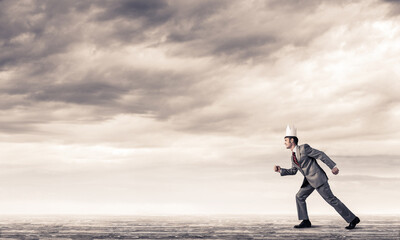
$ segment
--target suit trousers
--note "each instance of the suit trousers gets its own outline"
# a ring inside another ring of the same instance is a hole
[[[328,203],[344,218],[346,222],[350,223],[356,216],[335,196],[333,194],[327,181],[325,183],[317,188],[316,189],[323,199]],[[310,184],[303,184],[302,186],[296,195],[296,200],[298,216],[299,220],[309,219],[307,211],[306,201],[305,201],[308,196],[315,190]]]

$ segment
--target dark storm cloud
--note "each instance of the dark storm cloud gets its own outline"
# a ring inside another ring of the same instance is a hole
[[[397,17],[400,13],[400,1],[398,0],[382,0],[383,3],[387,3],[389,7],[389,17],[394,17],[392,16]]]
[[[1,1],[1,12],[0,22],[2,26],[0,33],[3,47],[7,47],[8,52],[3,52],[1,62],[4,64],[8,62],[12,63],[10,57],[21,59],[27,56],[37,59],[42,56],[46,56],[54,52],[63,52],[69,46],[78,41],[92,41],[101,46],[107,46],[110,41],[123,44],[141,41],[156,41],[159,36],[167,33],[173,29],[178,29],[182,24],[191,23],[197,25],[217,13],[219,9],[225,5],[227,1],[205,1],[197,2],[175,1],[148,1],[144,0],[134,1],[119,0],[121,1],[39,1],[25,2]],[[25,33],[25,42],[15,42],[15,37],[21,37]],[[92,23],[96,29],[92,32],[86,32]]]
[[[398,0],[381,0],[384,2],[392,3],[396,4],[400,4],[400,1]]]
[[[155,66],[140,68],[136,66],[137,57],[132,62],[128,60],[119,66],[110,66],[109,62],[113,62],[112,53],[117,52],[124,57],[124,47],[138,48],[142,46],[161,52],[172,58],[184,57],[190,60],[205,56],[210,57],[221,64],[217,69],[224,64],[241,65],[245,60],[252,59],[266,60],[274,53],[286,46],[305,46],[337,24],[333,18],[310,21],[306,16],[321,12],[320,6],[327,3],[320,1],[297,1],[293,2],[271,1],[256,1],[249,4],[239,1],[41,1],[23,2],[4,1],[0,3],[0,38],[0,69],[15,73],[3,79],[1,90],[1,109],[10,109],[20,106],[35,106],[50,102],[72,104],[86,109],[93,110],[103,119],[120,113],[149,114],[153,117],[163,119],[211,106],[223,94],[225,85],[208,80],[222,72],[191,72],[183,65],[180,71],[160,69]],[[224,129],[230,124],[228,119],[240,119],[247,113],[230,110],[223,112],[218,109],[214,112],[206,112],[180,126],[183,129]],[[74,72],[81,66],[90,63],[92,58],[84,59],[70,57],[93,48],[93,52],[98,51],[105,55],[103,61],[97,65],[88,67],[80,72]]]
[[[170,71],[126,70],[131,68],[122,67],[111,69],[95,69],[74,77],[68,77],[69,72],[74,72],[75,65],[68,62],[68,53],[74,53],[74,47],[79,44],[94,44],[99,47],[107,50],[109,42],[116,42],[125,46],[146,42],[151,43],[158,40],[147,34],[155,32],[155,37],[170,31],[162,29],[166,24],[172,25],[184,21],[186,17],[200,21],[216,11],[215,7],[222,5],[221,3],[206,2],[191,4],[162,1],[96,1],[82,3],[78,1],[34,1],[30,3],[3,1],[1,5],[1,27],[0,64],[1,69],[15,71],[19,73],[7,79],[1,90],[3,98],[7,99],[8,103],[5,108],[23,105],[33,105],[37,102],[60,102],[109,108],[112,108],[114,113],[122,112],[137,113],[151,113],[155,116],[163,118],[197,105],[201,106],[213,99],[195,99],[203,90],[195,86],[202,81],[201,76],[194,77],[187,74]],[[169,99],[184,96],[194,101],[179,107],[169,103]],[[136,98],[134,102],[116,103],[122,96],[130,94]],[[95,15],[89,15],[93,9],[97,11]],[[111,26],[109,31],[102,26]],[[93,32],[87,32],[87,28],[92,28]]]
[[[8,100],[7,104],[0,105],[5,109],[9,109],[18,106],[26,106],[50,102],[57,102],[67,104],[73,104],[96,109],[99,119],[121,113],[149,114],[156,118],[167,118],[172,115],[187,111],[210,104],[213,98],[207,98],[208,95],[216,94],[218,90],[203,89],[197,85],[203,81],[202,76],[193,76],[189,74],[179,73],[172,71],[122,70],[118,67],[104,69],[93,69],[79,76],[81,78],[68,78],[60,82],[34,78],[27,80],[23,78],[17,79],[12,79],[4,86],[0,90],[2,98]],[[124,96],[128,98],[123,100]]]
[[[173,17],[173,8],[170,7],[167,1],[149,0],[129,1],[126,0],[122,1],[112,1],[98,2],[97,6],[104,10],[100,13],[98,13],[95,19],[102,21],[108,21],[116,19],[121,19],[126,18],[135,20],[136,19],[144,19],[146,23],[146,26],[151,26],[163,24]]]
[[[330,23],[316,23],[311,31],[308,22],[302,21],[304,14],[313,13],[321,3],[320,1],[296,1],[292,3],[278,1],[259,2],[240,15],[234,12],[244,3],[236,1],[146,1],[87,1],[83,2],[75,1],[35,1],[31,4],[19,4],[12,1],[2,1],[1,23],[4,27],[0,34],[3,40],[1,51],[0,66],[8,66],[23,61],[36,61],[54,54],[65,52],[76,43],[83,41],[88,41],[104,48],[114,45],[146,43],[150,45],[171,47],[170,54],[194,57],[204,56],[223,57],[234,62],[256,57],[264,58],[287,45],[306,45],[314,38],[322,34],[329,29]],[[265,14],[254,24],[255,17],[251,14],[256,10]],[[15,36],[23,38],[25,33],[25,40],[17,41],[11,41]],[[93,31],[86,31],[92,27]],[[21,18],[16,16],[25,16]]]
[[[100,47],[106,47],[112,44],[116,45],[138,43],[149,41],[155,41],[160,33],[160,28],[169,22],[169,20],[173,18],[174,10],[166,1],[98,1],[93,3],[93,7],[99,12],[90,16],[89,24],[102,25],[105,27],[104,31],[101,30],[94,35],[88,36],[89,39]],[[151,36],[147,35],[152,32]]]
[[[74,1],[40,1],[26,2],[2,1],[0,4],[0,25],[1,23],[0,36],[1,39],[0,48],[1,53],[0,58],[0,68],[11,67],[16,67],[20,64],[29,62],[45,60],[49,56],[67,51],[71,45],[80,40],[81,30],[75,25],[79,24],[79,19],[75,17],[76,13],[88,9],[88,5]]]
[[[241,29],[232,30],[232,32],[228,32],[224,31],[223,23],[215,22],[215,26],[199,27],[194,26],[194,27],[187,29],[171,29],[170,33],[168,33],[168,38],[166,44],[171,44],[178,47],[172,50],[171,54],[193,57],[202,57],[206,56],[221,57],[234,63],[240,63],[240,61],[253,57],[264,56],[268,56],[282,47],[277,36],[269,33],[252,31],[240,34],[236,33],[244,30]],[[190,51],[185,50],[190,48]]]
[[[107,83],[95,82],[80,82],[78,83],[74,83],[58,84],[50,86],[44,86],[37,90],[29,94],[28,100],[43,101],[57,101],[69,103],[83,104],[94,105],[107,103],[116,99],[127,90],[122,87],[115,85],[111,85]]]
[[[211,29],[207,30],[208,25],[204,25],[204,22],[209,22],[209,19],[221,12],[228,3],[227,1],[112,1],[95,2],[96,7],[101,11],[92,16],[91,23],[104,25],[109,29],[99,33],[102,37],[100,42],[95,37],[91,40],[101,46],[112,44],[117,45],[130,43],[146,43],[150,46],[163,46],[171,41],[166,42],[163,38],[167,35],[167,39],[176,39],[180,41],[183,39],[201,39],[206,37],[200,34],[210,34]]]
[[[233,63],[238,64],[245,60],[251,59],[266,60],[274,53],[286,46],[306,46],[314,39],[321,35],[330,29],[333,25],[333,21],[324,21],[314,22],[312,26],[304,18],[305,15],[314,13],[321,3],[317,1],[298,4],[294,7],[287,2],[256,2],[250,7],[238,1],[232,1],[222,7],[215,14],[189,21],[185,24],[167,25],[167,41],[164,43],[172,47],[171,54],[195,57],[201,57],[205,56],[220,57]],[[261,14],[255,18],[254,12]]]
[[[287,45],[307,45],[312,39],[330,29],[329,23],[321,23],[319,28],[312,30],[300,20],[305,12],[313,12],[320,3],[308,4],[300,4],[295,8],[283,7],[276,3],[266,4],[259,2],[260,6],[266,8],[260,10],[256,5],[251,7],[241,15],[234,11],[242,7],[238,1],[203,1],[199,2],[171,1],[102,1],[94,2],[94,7],[101,10],[91,17],[91,23],[100,24],[106,29],[98,31],[98,36],[87,36],[100,46],[107,46],[111,44],[142,43],[147,43],[151,46],[165,46],[170,48],[169,54],[193,57],[209,56],[216,57],[222,57],[233,62],[236,62],[255,57],[267,57],[274,52]],[[265,11],[265,15],[255,24],[251,20],[255,18],[250,14],[255,10],[262,12]],[[296,18],[288,18],[295,14]],[[277,8],[280,12],[274,12]],[[166,36],[166,41],[162,38]]]
[[[119,105],[120,111],[128,113],[147,113],[152,115],[157,118],[164,119],[174,115],[178,114],[211,104],[214,99],[212,98],[207,98],[207,96],[212,96],[220,93],[220,90],[204,89],[198,84],[204,81],[203,76],[201,75],[195,76],[188,74],[169,71],[152,72],[148,71],[140,71],[135,74],[126,73],[128,76],[129,94],[137,99],[136,100],[120,102]]]
[[[211,52],[217,55],[228,56],[226,55],[236,56],[240,59],[245,59],[262,55],[267,54],[276,50],[276,45],[277,41],[274,36],[264,35],[259,35],[255,35],[243,36],[235,36],[228,40],[220,42]]]

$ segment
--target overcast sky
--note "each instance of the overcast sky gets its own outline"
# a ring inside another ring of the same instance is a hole
[[[335,177],[321,161],[329,177],[333,192],[356,214],[400,213],[400,176],[400,124],[400,3],[396,1],[175,1],[44,1],[24,1],[2,0],[0,8],[0,214],[47,214],[51,213],[82,214],[296,214],[295,195],[302,182],[302,175],[283,177],[272,171],[275,164],[290,168],[290,153],[283,145],[286,124],[295,124],[301,144],[306,143],[328,154],[338,165],[340,172]],[[337,214],[318,194],[314,192],[308,200],[310,214]]]

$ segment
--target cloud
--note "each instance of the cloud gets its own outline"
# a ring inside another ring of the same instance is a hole
[[[137,23],[141,32],[160,31],[160,26],[176,8],[165,2],[118,1],[113,3],[96,1],[92,3],[64,2],[57,4],[46,2],[38,4],[32,9],[29,4],[16,5],[9,2],[3,2],[4,17],[0,20],[5,27],[1,34],[3,39],[1,64],[5,78],[2,89],[3,109],[10,109],[22,106],[37,106],[42,105],[51,106],[46,102],[65,103],[65,109],[77,104],[86,108],[88,113],[96,112],[100,114],[100,119],[122,113],[149,114],[157,118],[162,119],[212,103],[213,99],[210,95],[220,90],[203,89],[206,76],[211,73],[198,74],[188,71],[165,70],[139,67],[128,61],[120,61],[114,65],[108,61],[116,53],[117,57],[128,57],[123,54],[125,50],[147,41],[152,42],[152,36],[139,37],[137,42],[131,40],[137,36],[137,32],[127,33],[126,29],[118,29],[120,20],[127,21],[131,27]],[[206,17],[211,8],[220,4],[197,4],[193,7],[182,3],[183,7],[197,13],[199,17]],[[118,41],[119,50],[113,46],[108,50],[107,41]],[[17,19],[11,22],[12,16],[26,15],[28,20]],[[92,51],[83,54],[81,51],[84,46],[92,47]],[[103,54],[97,60],[91,57],[99,52]],[[57,111],[57,109],[47,109],[47,111]],[[202,98],[206,94],[211,98]],[[103,27],[109,23],[110,28]],[[89,32],[96,32],[95,36]],[[127,38],[124,34],[131,34]]]
[[[77,28],[75,25],[83,15],[76,14],[76,10],[80,8],[85,4],[74,2],[68,2],[53,3],[50,1],[43,2],[35,1],[20,3],[17,4],[11,1],[1,1],[1,15],[0,22],[3,26],[0,34],[2,41],[0,48],[3,54],[0,59],[0,69],[6,69],[15,68],[15,66],[32,62],[44,62],[51,65],[51,61],[46,61],[51,56],[58,54],[65,53],[77,41],[79,41],[82,29]],[[22,18],[17,16],[25,16]]]
[[[125,90],[121,87],[113,86],[106,83],[94,82],[92,83],[88,82],[79,83],[69,84],[69,83],[50,86],[41,88],[36,91],[30,91],[33,93],[28,96],[28,100],[43,101],[60,101],[70,103],[99,105],[108,103],[119,97]]]
[[[390,86],[396,84],[390,74],[395,74],[395,70],[391,70],[361,74],[365,65],[372,69],[377,61],[385,61],[385,51],[374,47],[380,42],[369,36],[363,43],[370,51],[358,48],[358,36],[375,30],[380,40],[387,35],[385,22],[370,25],[348,21],[352,17],[349,13],[358,6],[360,2],[330,4],[319,2],[300,2],[295,6],[274,1],[249,4],[238,2],[205,2],[190,4],[185,2],[99,1],[83,3],[75,2],[64,2],[57,4],[46,2],[30,8],[28,3],[20,6],[3,1],[4,16],[1,21],[6,26],[2,33],[4,50],[2,96],[2,109],[25,107],[39,111],[45,107],[49,117],[41,120],[51,122],[58,118],[52,113],[61,109],[85,109],[88,119],[103,121],[119,114],[144,114],[163,121],[170,119],[175,122],[174,129],[191,132],[229,132],[233,134],[257,134],[261,128],[270,133],[282,124],[275,119],[295,119],[299,126],[305,131],[311,131],[315,125],[325,124],[334,127],[325,134],[333,139],[354,136],[363,128],[370,128],[371,137],[384,132],[389,133],[394,119],[393,110],[398,105],[397,95]],[[29,24],[19,19],[11,21],[11,15],[28,15]],[[355,128],[349,121],[356,113],[361,124]],[[373,14],[367,11],[360,16],[360,22],[370,19]],[[346,12],[339,19],[331,17],[344,8]],[[378,118],[388,126],[375,125]],[[392,45],[396,42],[386,38],[386,43]],[[309,116],[318,116],[311,121]],[[339,125],[343,130],[337,131]]]
[[[77,76],[76,74],[62,81],[46,82],[36,78],[37,82],[32,83],[32,79],[27,80],[21,79],[10,79],[9,83],[2,89],[4,98],[12,99],[4,108],[9,108],[13,106],[34,104],[40,104],[44,102],[58,102],[98,108],[103,110],[104,114],[119,114],[123,113],[144,114],[150,114],[157,118],[166,118],[172,115],[201,107],[213,101],[213,99],[202,98],[201,95],[217,94],[217,90],[202,88],[202,81],[201,76],[190,76],[186,73],[178,73],[171,71],[160,71],[134,70],[134,69],[122,71],[118,68],[111,68],[113,69],[91,70]]]
[[[15,122],[17,121],[9,122],[1,121],[0,124],[1,125],[0,130],[1,132],[9,134],[20,134],[35,133],[39,133],[40,131],[34,126],[39,122],[35,121],[31,121],[27,120],[29,121]]]
[[[146,1],[141,0],[137,1],[117,1],[112,3],[105,1],[95,3],[98,7],[102,9],[102,12],[97,14],[96,19],[102,21],[107,21],[115,19],[125,18],[130,19],[145,19],[146,23],[144,27],[148,28],[154,25],[158,25],[163,23],[169,20],[173,16],[172,9],[169,5],[167,1],[152,1],[154,0]]]
[[[325,16],[324,13],[341,9],[341,4],[336,5],[334,4],[328,6],[316,1],[311,4],[308,2],[302,2],[294,7],[290,4],[286,5],[283,3],[256,1],[251,4],[239,2],[232,2],[224,8],[219,11],[217,15],[211,16],[205,21],[200,21],[190,22],[183,27],[179,28],[171,25],[166,43],[172,48],[171,54],[177,54],[185,56],[193,56],[197,57],[206,56],[218,57],[224,60],[238,64],[242,62],[251,60],[265,62],[271,59],[273,54],[286,46],[292,46],[301,47],[306,46],[337,24],[330,16]],[[321,18],[318,22],[311,22],[314,17]],[[184,49],[191,49],[191,51],[184,51]]]
[[[399,1],[395,0],[382,0],[383,3],[387,3],[389,8],[389,11],[387,15],[390,17],[395,17],[396,19],[400,13],[400,6]]]

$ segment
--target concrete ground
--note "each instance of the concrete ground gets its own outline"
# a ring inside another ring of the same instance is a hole
[[[34,217],[18,216],[0,217],[0,239],[336,239],[381,239],[400,239],[400,216],[364,216],[360,215],[361,223],[353,230],[346,230],[347,223],[338,216],[316,216],[311,219],[313,227],[305,229],[294,229],[292,225],[299,224],[294,216],[158,216],[138,216],[120,217],[98,216],[94,217],[88,216],[38,216]]]

